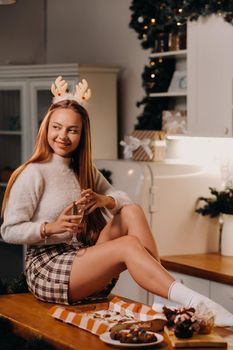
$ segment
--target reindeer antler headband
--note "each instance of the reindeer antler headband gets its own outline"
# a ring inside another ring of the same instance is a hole
[[[86,106],[91,96],[91,91],[88,87],[88,82],[84,79],[76,85],[75,92],[74,94],[69,92],[68,93],[67,87],[68,89],[68,84],[60,75],[51,86],[51,91],[54,96],[53,100],[53,104],[64,100],[74,100],[84,107]]]

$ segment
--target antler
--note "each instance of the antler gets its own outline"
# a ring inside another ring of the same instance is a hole
[[[51,86],[51,91],[54,96],[61,96],[65,94],[67,90],[68,84],[65,80],[63,80],[62,76],[59,76]]]
[[[74,100],[84,107],[85,107],[91,96],[91,91],[88,87],[88,82],[84,79],[76,85],[76,90],[74,94],[70,93],[67,92],[68,83],[61,77],[63,76],[59,76],[51,86],[51,91],[54,96],[53,100],[53,104],[64,100]]]
[[[83,78],[81,83],[80,81],[76,86],[75,98],[78,102],[78,103],[82,105],[89,101],[89,100],[91,96],[91,91],[89,87],[88,89],[88,84],[86,80],[84,79]]]

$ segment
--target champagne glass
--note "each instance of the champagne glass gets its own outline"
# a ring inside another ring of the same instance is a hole
[[[77,215],[78,217],[78,223],[79,225],[82,221],[84,216],[84,211],[85,205],[80,203],[78,204],[74,201],[73,200],[73,204],[71,212],[72,215]],[[72,237],[72,241],[75,242],[77,241],[77,233],[74,233]]]

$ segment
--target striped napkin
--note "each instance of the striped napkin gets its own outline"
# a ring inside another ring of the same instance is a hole
[[[81,312],[73,310],[65,309],[67,308],[58,305],[54,305],[50,310],[49,308],[49,314],[56,319],[64,322],[81,328],[90,332],[94,334],[99,335],[110,330],[114,325],[118,324],[127,323],[131,323],[137,321],[147,321],[152,320],[157,318],[164,319],[165,316],[156,312],[150,307],[146,305],[137,303],[128,303],[124,301],[117,297],[114,297],[109,303],[108,309]]]

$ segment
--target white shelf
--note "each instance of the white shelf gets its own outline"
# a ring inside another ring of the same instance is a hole
[[[0,130],[0,135],[5,135],[9,136],[22,135],[22,132],[20,131],[15,131],[5,130],[7,131]]]
[[[150,58],[164,57],[171,58],[175,57],[175,58],[179,57],[183,58],[186,57],[187,53],[187,50],[176,50],[178,51],[173,51],[159,52],[150,54]]]
[[[155,93],[151,93],[150,92],[149,97],[156,97],[154,98],[159,97],[186,97],[187,95],[187,91],[183,91],[185,92],[167,92]]]

